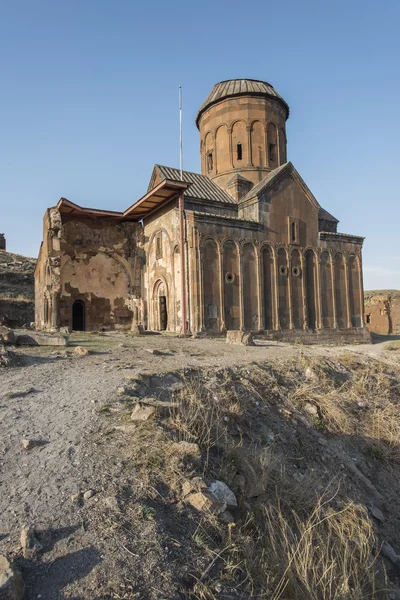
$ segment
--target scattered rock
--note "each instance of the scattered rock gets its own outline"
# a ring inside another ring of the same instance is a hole
[[[162,355],[162,352],[156,349],[146,348],[145,351],[151,354],[159,356],[160,355]]]
[[[88,349],[81,346],[76,346],[74,350],[74,353],[81,356],[85,356],[89,355],[89,351]]]
[[[228,330],[226,336],[226,342],[229,344],[236,344],[248,346],[255,346],[252,334],[249,332],[245,332],[230,330]]]
[[[63,326],[65,327],[60,327],[59,331],[61,332],[59,333],[63,333],[68,334],[72,333],[72,328],[67,326]]]
[[[137,427],[134,423],[130,424],[118,425],[113,428],[116,430],[121,431],[124,433],[132,433],[136,431]]]
[[[328,443],[326,439],[319,437],[318,439],[318,443],[322,446],[328,446]]]
[[[74,494],[73,493],[70,497],[70,500],[74,503],[81,503],[82,499],[82,492],[78,492]]]
[[[91,489],[88,489],[83,495],[84,500],[87,500],[93,497],[95,494],[96,493],[95,490]]]
[[[226,504],[218,500],[211,492],[207,491],[201,491],[188,495],[185,499],[185,501],[197,510],[205,512],[209,512],[215,514],[219,514],[226,509]]]
[[[393,564],[397,564],[399,560],[399,557],[393,548],[388,542],[384,541],[381,548],[381,552],[383,556],[390,560]]]
[[[370,505],[368,508],[374,518],[376,518],[379,522],[383,523],[385,522],[385,518],[381,510],[375,506],[374,505]]]
[[[184,498],[192,492],[197,492],[208,489],[207,485],[201,477],[195,477],[185,481],[182,485],[182,495]]]
[[[0,555],[0,596],[1,600],[23,600],[25,588],[21,573],[17,569],[5,556]]]
[[[21,443],[25,450],[30,450],[36,447],[43,446],[49,443],[47,440],[37,439],[22,439]]]
[[[314,405],[310,403],[306,402],[304,406],[304,410],[308,413],[313,416],[318,416],[318,408]]]
[[[116,496],[114,496],[116,495],[105,498],[105,503],[107,507],[111,509],[116,511],[120,511],[123,504],[121,500]]]
[[[304,376],[305,374],[305,379],[310,381],[316,379],[316,375],[314,371],[310,368],[307,368],[305,371]]]
[[[7,367],[11,365],[11,358],[10,354],[2,343],[2,338],[0,335],[0,367]]]
[[[131,421],[147,421],[156,411],[155,407],[138,403],[134,408],[131,414]]]
[[[38,540],[36,539],[34,529],[29,526],[25,526],[22,530],[20,540],[22,551],[24,558],[28,559],[32,559],[36,557],[38,553],[42,550],[42,547]]]
[[[117,392],[119,395],[123,395],[127,394],[129,390],[125,387],[123,386],[119,387],[118,386]]]
[[[235,523],[235,520],[232,514],[227,510],[226,510],[221,513],[220,512],[219,518],[223,523],[227,524],[231,524]]]
[[[14,331],[4,326],[0,326],[0,335],[5,343],[8,344],[14,344],[16,340],[16,337]]]
[[[213,494],[216,499],[222,503],[224,503],[229,507],[237,507],[237,500],[235,495],[229,487],[223,482],[218,480],[211,483],[209,487],[209,491]]]

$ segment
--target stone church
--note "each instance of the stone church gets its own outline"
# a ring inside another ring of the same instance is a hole
[[[249,79],[235,79],[216,84],[198,112],[196,122],[200,135],[201,174],[158,165],[154,166],[147,192],[123,212],[82,207],[64,198],[45,212],[42,243],[35,273],[36,293],[36,325],[38,329],[51,330],[67,327],[77,330],[154,330],[181,333],[206,333],[216,335],[232,330],[262,332],[281,337],[362,337],[365,331],[363,322],[362,237],[337,232],[338,220],[320,205],[287,156],[286,122],[289,116],[289,106],[268,82]]]

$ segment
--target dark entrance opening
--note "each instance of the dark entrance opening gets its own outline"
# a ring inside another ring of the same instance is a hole
[[[163,330],[162,331],[167,329],[167,313],[166,296],[159,296],[159,300],[160,320],[160,330]]]
[[[72,312],[72,329],[75,331],[85,331],[85,307],[84,302],[80,300],[76,300],[73,305]]]

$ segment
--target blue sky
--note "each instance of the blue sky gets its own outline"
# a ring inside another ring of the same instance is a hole
[[[215,83],[228,78],[248,77],[269,81],[292,107],[288,125],[288,156],[322,205],[340,219],[339,231],[365,236],[364,257],[365,288],[400,288],[399,207],[400,118],[399,113],[400,80],[399,1],[371,0],[293,1],[280,2],[224,0],[150,2],[90,0],[0,0],[0,230],[6,233],[9,251],[36,257],[41,239],[43,213],[63,196],[76,203],[92,207],[122,210],[145,193],[154,163],[179,166],[178,85],[184,86],[184,169],[199,171],[199,135],[194,123],[197,110]]]

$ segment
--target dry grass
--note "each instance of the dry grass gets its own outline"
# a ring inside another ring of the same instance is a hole
[[[332,497],[327,500],[319,499],[308,512],[302,510],[289,512],[278,502],[263,506],[261,515],[249,512],[241,525],[229,527],[223,543],[220,547],[215,547],[204,525],[196,533],[196,542],[206,555],[209,562],[202,574],[197,577],[191,598],[198,600],[217,600],[218,585],[226,589],[233,588],[240,597],[257,598],[267,598],[271,600],[363,600],[367,598],[381,600],[388,597],[384,570],[376,564],[377,546],[373,527],[365,508],[348,501],[339,509],[331,508]]]
[[[385,345],[385,349],[391,351],[400,351],[400,340],[396,340],[394,341],[389,343]]]
[[[252,365],[236,369],[192,373],[184,382],[184,390],[173,394],[174,405],[168,407],[158,416],[157,427],[148,422],[137,429],[133,467],[141,482],[144,497],[156,498],[160,483],[178,499],[183,481],[199,474],[207,480],[222,479],[235,491],[239,502],[234,524],[226,526],[214,515],[190,514],[197,524],[185,544],[190,555],[193,585],[184,597],[194,600],[215,600],[223,589],[231,589],[242,598],[266,598],[276,600],[380,600],[388,598],[384,569],[377,559],[379,544],[365,506],[348,498],[345,484],[340,488],[335,464],[320,463],[318,437],[339,438],[383,464],[395,468],[400,462],[400,393],[399,374],[378,361],[361,359],[350,353],[341,355],[339,360],[306,358],[301,350],[296,360],[275,369],[268,365]],[[171,441],[185,441],[198,444],[202,454],[201,465],[170,452]],[[279,430],[277,435],[270,431],[271,422]],[[306,406],[311,404],[317,412],[311,415]],[[299,436],[295,429],[300,422],[303,428]]]

